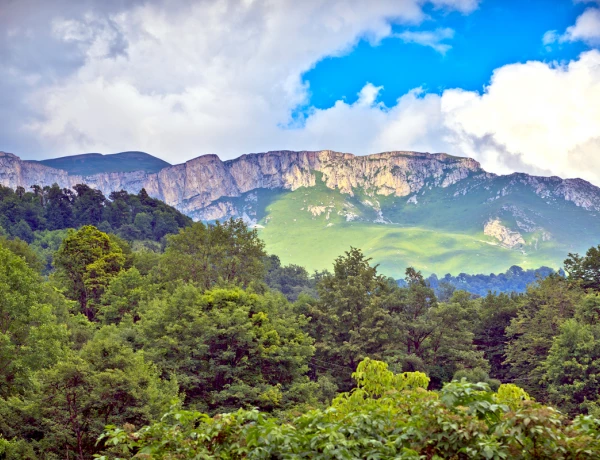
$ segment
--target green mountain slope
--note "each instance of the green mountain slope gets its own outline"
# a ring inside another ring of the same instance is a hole
[[[283,262],[302,265],[311,270],[330,268],[333,260],[351,246],[360,247],[380,265],[381,273],[401,279],[407,266],[413,266],[427,274],[489,273],[503,271],[515,264],[527,269],[548,266],[558,268],[569,252],[583,252],[589,247],[600,242],[600,212],[586,210],[562,199],[541,198],[520,180],[529,176],[516,174],[509,176],[497,176],[485,179],[474,177],[445,188],[426,188],[413,197],[371,196],[359,190],[352,196],[326,187],[319,179],[314,187],[303,187],[293,191],[259,189],[236,198],[224,198],[218,200],[235,208],[249,222],[258,228],[269,252],[278,254]],[[508,232],[509,238],[503,241],[490,230],[485,233],[484,228],[491,222]]]
[[[81,175],[85,176],[102,173],[142,171],[149,173],[154,173],[165,167],[170,166],[167,162],[144,152],[132,151],[128,151],[114,154],[106,155],[98,153],[91,153],[44,160],[39,161],[39,163],[55,168],[65,170],[71,175]]]

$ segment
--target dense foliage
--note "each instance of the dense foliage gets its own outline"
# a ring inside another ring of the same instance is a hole
[[[79,227],[83,225],[93,225],[105,232],[112,232],[127,240],[142,240],[146,239],[158,241],[166,235],[175,232],[191,223],[191,219],[157,199],[150,198],[143,188],[137,195],[121,191],[111,193],[108,199],[99,191],[82,184],[75,185],[72,190],[55,185],[42,187],[35,185],[27,192],[22,186],[14,190],[0,185],[0,227],[10,236],[19,238],[31,244],[36,239],[35,232],[47,230],[51,231]]]
[[[130,428],[110,428],[107,437],[115,447],[112,451],[125,458],[209,458],[253,459],[292,458],[351,459],[365,458],[390,459],[456,458],[513,459],[567,458],[579,459],[600,457],[600,419],[581,415],[568,424],[565,417],[555,410],[530,400],[526,392],[511,384],[503,385],[494,393],[486,383],[451,382],[446,384],[439,392],[427,391],[428,377],[420,372],[392,374],[385,363],[366,359],[361,362],[353,376],[357,385],[351,392],[339,394],[327,408],[313,410],[283,423],[278,419],[257,411],[242,410],[213,418],[199,412],[172,410],[161,421],[135,432]]]
[[[464,273],[454,276],[447,274],[441,278],[434,274],[430,275],[427,279],[428,283],[434,290],[437,296],[445,300],[451,295],[454,290],[463,290],[479,296],[485,296],[488,292],[505,293],[512,293],[510,292],[522,293],[526,291],[529,285],[554,273],[553,269],[546,267],[525,270],[518,266],[512,266],[506,272],[497,274],[479,274],[473,275]],[[404,280],[397,280],[402,287],[404,284]],[[565,274],[561,269],[558,273]]]
[[[8,236],[0,237],[0,458],[25,459],[157,458],[506,458],[593,458],[600,449],[600,289],[598,249],[567,256],[568,276],[552,274],[531,284],[523,294],[474,296],[460,289],[439,296],[419,271],[408,268],[403,286],[381,275],[359,249],[352,248],[334,261],[333,270],[309,275],[301,266],[283,266],[277,257],[267,255],[257,233],[236,219],[209,225],[185,222],[164,239],[165,251],[149,251],[119,236],[87,223],[117,203],[145,202],[143,194],[112,197],[96,210],[80,204],[72,216],[87,216],[77,229],[37,231],[30,243]]]

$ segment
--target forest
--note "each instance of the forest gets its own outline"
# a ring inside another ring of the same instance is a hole
[[[439,295],[419,271],[408,267],[403,285],[381,274],[360,249],[350,248],[333,261],[331,271],[309,273],[300,266],[282,265],[277,255],[267,254],[257,232],[236,219],[209,225],[195,222],[145,193],[114,192],[107,198],[87,186],[75,186],[75,193],[56,187],[0,191],[0,459],[145,459],[258,458],[386,459],[485,458],[489,459],[600,458],[600,246],[590,248],[585,255],[565,254],[564,274],[550,273],[532,282],[523,293],[487,293],[484,297],[454,288]]]

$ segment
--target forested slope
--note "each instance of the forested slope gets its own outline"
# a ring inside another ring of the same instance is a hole
[[[554,274],[530,285],[524,294],[491,294],[477,298],[460,289],[440,299],[419,271],[408,268],[403,287],[381,273],[359,249],[350,248],[333,262],[332,270],[309,274],[300,266],[283,266],[276,256],[266,254],[262,240],[239,219],[209,225],[183,222],[177,232],[166,236],[165,249],[139,246],[90,224],[67,230],[51,258],[50,272],[44,275],[31,246],[8,236],[0,241],[0,450],[6,459],[91,459],[95,454],[113,458],[352,458],[372,456],[376,458],[595,458],[599,450],[600,334],[600,247],[592,247],[584,256],[565,254],[565,277]],[[121,198],[131,206],[146,199],[141,195]],[[26,202],[33,209],[47,209],[48,204],[36,205],[34,193]],[[114,197],[102,209],[111,208],[120,198]]]

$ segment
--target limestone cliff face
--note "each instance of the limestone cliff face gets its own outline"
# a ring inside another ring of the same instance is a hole
[[[66,171],[55,169],[33,162],[22,161],[19,157],[10,153],[0,152],[0,184],[14,189],[18,186],[22,186],[28,189],[31,185],[38,184],[48,184],[57,183],[62,187],[70,187],[78,182],[71,182],[71,178]]]
[[[400,151],[386,152],[362,157],[325,150],[321,151],[281,151],[244,155],[236,159],[222,162],[217,155],[205,155],[181,164],[167,167],[154,174],[141,171],[122,173],[107,173],[84,176],[70,175],[65,171],[26,161],[12,154],[0,152],[0,184],[14,188],[19,185],[28,188],[32,185],[50,185],[56,182],[62,187],[71,187],[78,183],[85,183],[100,190],[106,195],[113,191],[123,189],[134,194],[144,187],[149,195],[160,199],[184,212],[197,218],[214,217],[224,218],[234,212],[231,206],[214,202],[222,197],[237,197],[244,193],[261,188],[273,189],[278,188],[293,190],[316,185],[319,180],[329,188],[351,195],[360,188],[374,195],[391,195],[402,197],[417,193],[423,188],[446,187],[460,182],[469,177],[476,177],[484,181],[498,176],[484,172],[476,160],[451,156],[443,153],[434,154]],[[600,210],[600,189],[580,179],[568,180],[535,177],[516,173],[511,180],[526,184],[542,197],[562,198],[588,210]]]
[[[525,241],[520,233],[512,230],[502,224],[498,218],[490,219],[484,226],[484,234],[492,237],[498,240],[500,244],[511,249],[524,245]]]

